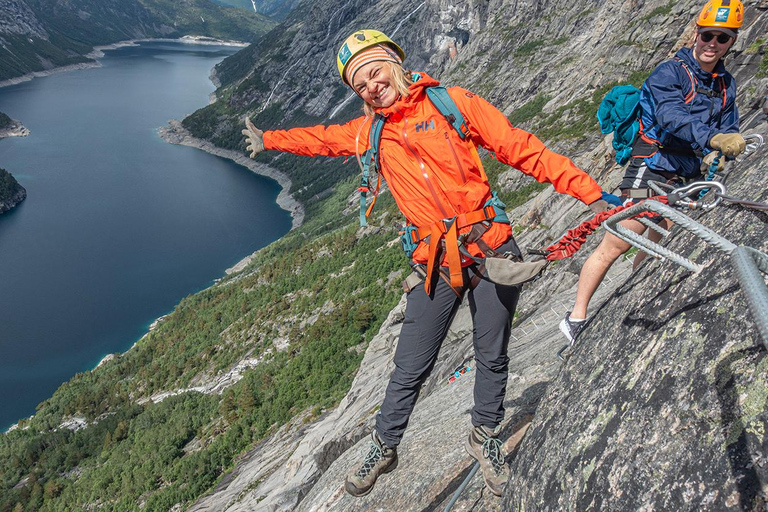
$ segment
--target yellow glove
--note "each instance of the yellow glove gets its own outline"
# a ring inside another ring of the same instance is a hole
[[[246,129],[243,129],[241,133],[245,136],[245,143],[247,144],[246,151],[250,153],[250,158],[255,158],[260,152],[264,151],[263,134],[264,132],[255,127],[249,119],[246,119]]]
[[[703,172],[708,172],[716,157],[718,153],[715,151],[713,151],[704,156],[701,164],[699,169]],[[717,165],[717,172],[723,171],[724,167],[725,157],[721,156]]]
[[[722,152],[726,156],[734,157],[744,152],[746,148],[746,140],[738,133],[719,133],[712,137],[709,142],[709,146],[714,149]]]

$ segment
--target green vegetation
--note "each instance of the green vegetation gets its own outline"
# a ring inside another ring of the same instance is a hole
[[[0,48],[0,80],[16,77],[34,71],[40,71],[44,69],[41,58],[49,62],[56,67],[86,62],[90,60],[74,52],[87,53],[91,48],[87,46],[78,44],[62,37],[57,39],[61,46],[57,46],[55,42],[56,38],[52,37],[49,41],[29,38],[18,35],[4,35],[3,37],[6,41],[6,45]]]
[[[256,4],[256,8],[260,14],[269,16],[279,21],[283,20],[298,2],[298,0],[259,0]],[[251,0],[211,0],[220,5],[226,5],[240,8],[253,13],[253,4]]]
[[[768,52],[766,52],[763,57],[762,61],[761,61],[759,66],[758,71],[755,76],[759,78],[768,77]]]
[[[6,114],[2,112],[0,112],[0,129],[6,128],[7,127],[12,124],[13,120]]]
[[[508,117],[511,123],[515,126],[525,123],[535,118],[540,115],[544,106],[550,101],[551,97],[544,94],[539,94],[519,108],[512,112]]]
[[[672,8],[675,4],[674,0],[670,0],[666,5],[662,6],[656,8],[647,15],[642,18],[642,21],[649,21],[658,16],[668,16],[671,12]]]
[[[0,204],[9,201],[21,188],[21,187],[13,176],[4,169],[0,168]]]
[[[596,117],[596,113],[600,103],[607,92],[616,85],[631,84],[639,88],[651,72],[645,71],[634,71],[625,80],[611,82],[595,89],[589,97],[583,97],[559,107],[552,113],[548,115],[542,113],[533,130],[536,135],[545,140],[579,139],[599,132],[598,122]],[[528,110],[532,111],[533,106]]]
[[[28,4],[49,35],[48,40],[24,35],[3,35],[5,43],[0,50],[0,80],[16,77],[30,72],[90,61],[85,56],[96,45],[103,45],[131,39],[157,37],[179,37],[183,35],[195,35],[252,42],[275,26],[275,21],[258,14],[229,7],[220,7],[206,0],[192,0],[181,3],[170,0],[139,0],[135,2],[94,2],[90,0],[74,0],[64,3],[47,0],[29,0]]]
[[[538,40],[527,42],[517,47],[513,52],[515,57],[520,57],[532,55],[537,52],[540,48],[561,45],[568,41],[568,37],[562,37],[551,41],[543,40]]]

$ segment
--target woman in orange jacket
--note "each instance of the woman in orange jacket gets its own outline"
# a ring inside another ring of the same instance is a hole
[[[385,35],[372,29],[352,33],[339,50],[337,63],[342,79],[363,99],[365,115],[344,124],[261,132],[248,119],[244,133],[251,157],[266,149],[310,156],[358,156],[372,146],[371,127],[376,114],[385,118],[378,146],[379,168],[408,223],[414,247],[411,263],[425,283],[408,290],[406,313],[395,356],[395,367],[372,434],[372,445],[364,461],[349,474],[344,488],[357,497],[369,493],[379,475],[397,467],[397,449],[421,387],[435,363],[440,346],[466,289],[473,318],[476,375],[471,430],[467,443],[468,452],[480,462],[486,484],[492,492],[500,496],[508,474],[497,433],[505,412],[503,407],[508,367],[507,345],[520,288],[491,282],[480,264],[488,257],[521,257],[502,206],[493,195],[475,147],[481,146],[495,153],[497,159],[588,204],[595,212],[609,208],[597,183],[565,157],[548,150],[534,135],[513,127],[504,115],[481,97],[456,86],[446,91],[464,119],[461,134],[451,121],[427,96],[427,89],[439,86],[439,82],[423,73],[407,72],[402,66],[404,51]]]

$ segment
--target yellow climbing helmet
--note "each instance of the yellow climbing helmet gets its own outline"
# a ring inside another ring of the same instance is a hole
[[[401,60],[405,60],[405,53],[398,45],[382,32],[376,30],[364,29],[355,32],[346,39],[340,48],[337,54],[337,67],[342,79],[348,86],[349,84],[345,76],[345,70],[352,57],[364,50],[373,46],[381,44],[387,45],[394,50]]]
[[[732,33],[740,28],[743,22],[744,8],[741,0],[709,0],[701,11],[697,20],[698,27],[706,27],[711,29],[731,29],[726,31]]]

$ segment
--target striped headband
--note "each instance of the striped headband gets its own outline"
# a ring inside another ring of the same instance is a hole
[[[386,46],[380,44],[364,49],[352,57],[347,65],[347,73],[348,81],[351,86],[355,74],[363,65],[376,61],[387,61],[402,65],[402,60],[393,50]]]

